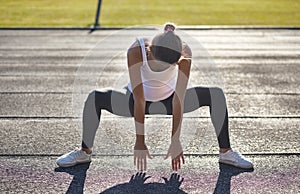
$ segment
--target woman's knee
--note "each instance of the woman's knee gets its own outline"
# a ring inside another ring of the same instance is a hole
[[[90,103],[94,104],[94,105],[97,109],[102,107],[102,103],[104,102],[104,97],[106,92],[98,91],[99,90],[94,90],[89,93],[85,102],[85,104],[92,104]]]
[[[217,87],[213,87],[211,88],[210,89],[211,100],[212,102],[216,101],[221,102],[219,101],[224,102],[226,101],[225,95],[222,88]]]
[[[213,94],[220,96],[224,96],[224,92],[222,88],[218,87],[211,87],[210,89],[210,93]]]
[[[87,97],[85,101],[85,105],[86,104],[90,102],[95,102],[95,100],[96,92],[98,91],[94,90],[90,92]]]

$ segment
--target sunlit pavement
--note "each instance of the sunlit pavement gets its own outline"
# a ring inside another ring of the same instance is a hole
[[[130,30],[125,32],[103,31],[96,31],[90,34],[86,31],[40,30],[1,30],[0,35],[0,168],[0,192],[37,193],[79,193],[83,191],[87,193],[123,193],[133,186],[129,184],[131,176],[136,173],[133,164],[132,150],[134,139],[134,127],[132,118],[119,117],[103,112],[101,125],[98,131],[94,148],[93,163],[66,169],[57,168],[55,161],[58,156],[72,150],[80,145],[81,136],[80,121],[80,111],[86,92],[93,89],[110,87],[121,89],[127,81],[126,52],[135,34],[150,36],[155,32],[148,30]],[[217,141],[210,121],[208,108],[204,107],[194,112],[186,114],[183,123],[182,141],[185,147],[186,161],[179,173],[184,180],[177,192],[196,193],[289,193],[297,193],[300,189],[299,137],[300,133],[300,86],[300,30],[232,30],[186,30],[183,39],[190,43],[193,50],[193,65],[190,86],[202,85],[222,87],[227,98],[230,120],[230,134],[232,146],[254,162],[254,171],[250,172],[228,166],[219,165]],[[147,175],[151,176],[146,182],[149,188],[146,193],[165,193],[162,176],[169,178],[172,173],[170,160],[164,161],[170,139],[171,127],[171,118],[163,115],[147,117],[146,122],[148,148],[155,158],[148,161]],[[126,48],[119,52],[117,47]],[[76,94],[83,91],[84,95]]]

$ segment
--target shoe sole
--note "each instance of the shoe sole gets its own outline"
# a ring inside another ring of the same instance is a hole
[[[77,162],[76,163],[68,164],[60,164],[57,162],[56,162],[59,167],[70,167],[75,166],[79,164],[82,164],[91,162],[91,160],[87,161]]]
[[[222,161],[219,160],[220,163],[226,164],[236,167],[246,169],[252,169],[253,167],[253,165],[249,166],[245,166],[239,165],[235,163],[234,163],[231,161],[222,160]]]

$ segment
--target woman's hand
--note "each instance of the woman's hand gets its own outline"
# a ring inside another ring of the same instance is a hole
[[[140,143],[136,142],[134,148],[134,165],[137,166],[137,170],[142,171],[146,171],[147,167],[147,156],[150,159],[152,159],[152,157],[149,152],[147,147],[144,143]]]
[[[175,171],[179,170],[181,167],[181,161],[183,164],[185,163],[184,156],[180,140],[174,140],[176,141],[172,141],[166,156],[164,159],[166,159],[171,156],[172,160],[172,169]]]

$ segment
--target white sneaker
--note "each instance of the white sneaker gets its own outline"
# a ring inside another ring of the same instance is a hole
[[[68,167],[75,166],[77,164],[90,162],[91,160],[91,154],[88,154],[84,151],[80,149],[75,149],[75,150],[61,156],[56,160],[57,165],[59,165],[61,167]]]
[[[248,169],[253,168],[253,166],[252,162],[243,157],[241,154],[231,149],[224,153],[219,152],[219,162],[235,166],[236,167]]]

